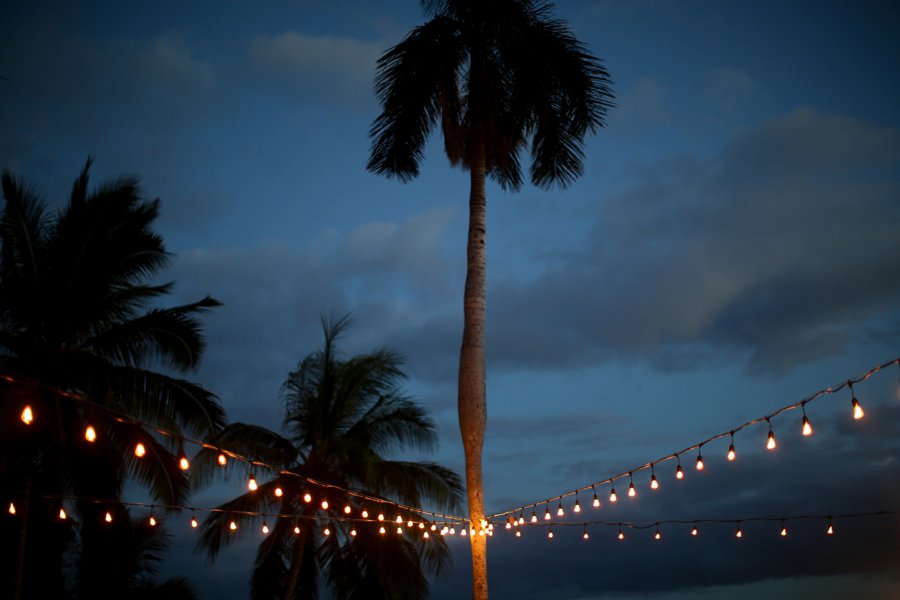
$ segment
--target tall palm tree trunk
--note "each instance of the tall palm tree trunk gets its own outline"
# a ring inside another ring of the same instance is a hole
[[[288,572],[282,596],[283,600],[293,600],[299,580],[300,573],[303,559],[306,533],[302,531],[294,539],[292,558],[290,568]]]
[[[470,172],[469,224],[467,250],[467,272],[464,296],[464,326],[460,357],[458,388],[458,408],[460,429],[465,453],[466,486],[471,528],[479,532],[484,514],[484,502],[482,468],[482,452],[486,426],[486,380],[484,334],[486,295],[486,204],[485,181],[485,148],[483,134],[477,136]],[[486,535],[470,535],[473,572],[473,600],[488,599]]]

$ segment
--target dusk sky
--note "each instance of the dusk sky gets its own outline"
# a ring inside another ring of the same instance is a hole
[[[527,185],[516,195],[488,186],[488,427],[484,462],[487,511],[491,513],[552,497],[664,456],[900,357],[900,3],[884,2],[712,2],[560,0],[554,11],[609,69],[617,98],[606,128],[587,140],[585,175],[568,189],[543,191]],[[372,88],[377,57],[426,18],[415,0],[67,2],[9,0],[0,13],[0,163],[61,204],[88,155],[94,156],[93,183],[122,175],[139,175],[145,195],[162,199],[161,232],[175,258],[165,276],[177,282],[172,304],[211,294],[225,304],[205,317],[209,351],[194,378],[219,396],[231,420],[279,428],[282,414],[278,388],[298,360],[321,345],[320,315],[352,314],[354,323],[342,343],[347,355],[389,345],[407,357],[408,392],[425,405],[439,426],[441,446],[431,458],[463,473],[463,456],[456,420],[456,372],[462,327],[468,175],[448,166],[438,134],[431,138],[422,175],[407,185],[366,172],[369,126],[380,111]],[[732,525],[708,526],[693,540],[688,527],[671,525],[660,542],[637,530],[619,543],[614,528],[596,527],[585,542],[578,527],[562,528],[551,542],[541,528],[517,540],[502,531],[488,542],[491,596],[527,599],[656,598],[896,598],[900,593],[900,520],[895,516],[835,522],[839,535],[826,539],[821,521],[792,524],[789,538],[779,539],[777,523],[748,525],[746,538],[736,542]],[[603,506],[587,518],[640,522],[900,510],[900,369],[895,365],[855,388],[868,416],[854,423],[846,389],[807,406],[817,433],[803,439],[797,410],[772,420],[780,448],[765,452],[766,427],[758,425],[736,435],[739,461],[726,463],[727,439],[703,447],[708,469],[696,473],[693,452],[685,457],[687,480],[676,483],[672,461],[657,470],[662,488],[650,493],[646,471],[635,475],[639,496]],[[165,572],[189,576],[203,598],[246,598],[256,539],[236,544],[210,565],[197,553],[183,519],[168,525],[174,537]],[[433,598],[444,600],[470,595],[468,541],[453,538],[454,570],[433,583]],[[192,503],[210,507],[228,498],[220,488],[197,493]]]

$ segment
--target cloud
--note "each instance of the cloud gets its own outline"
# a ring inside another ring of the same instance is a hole
[[[528,284],[506,279],[491,289],[490,344],[498,361],[506,366],[543,368],[594,363],[618,357],[686,367],[713,356],[747,359],[752,368],[781,371],[805,361],[834,355],[859,337],[861,325],[889,319],[895,324],[900,289],[900,181],[895,167],[900,156],[900,135],[896,130],[803,109],[746,131],[713,158],[657,163],[636,172],[633,183],[623,192],[599,201],[590,216],[595,223],[581,252],[571,254]]]

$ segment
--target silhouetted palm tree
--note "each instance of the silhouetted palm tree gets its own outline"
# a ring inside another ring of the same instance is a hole
[[[437,440],[434,425],[421,408],[402,394],[398,384],[404,377],[399,356],[386,349],[342,359],[337,354],[336,341],[349,323],[346,317],[331,325],[323,321],[324,347],[304,358],[284,383],[286,436],[253,425],[233,424],[226,427],[214,444],[302,477],[419,507],[425,499],[453,509],[461,500],[461,484],[454,472],[433,463],[392,460],[384,453],[405,448],[431,449]],[[204,521],[201,544],[213,558],[228,543],[243,533],[260,535],[258,518],[241,511],[292,516],[271,517],[267,524],[271,529],[258,548],[251,588],[252,599],[316,599],[320,580],[325,582],[337,598],[384,599],[420,599],[428,594],[427,572],[440,572],[450,558],[440,534],[425,541],[418,527],[412,535],[378,534],[378,523],[355,524],[342,520],[345,505],[358,518],[366,507],[374,520],[380,505],[335,490],[307,484],[304,479],[282,473],[220,507]],[[208,479],[217,469],[217,453],[204,450],[196,459],[194,476]],[[404,520],[422,518],[413,512],[399,511]],[[323,498],[330,502],[331,511],[320,508]],[[229,528],[232,518],[238,525],[236,533]],[[312,501],[303,499],[308,491]]]
[[[88,192],[89,159],[75,183],[68,203],[54,217],[32,189],[5,171],[1,178],[5,203],[0,226],[0,372],[12,378],[3,382],[0,424],[0,478],[10,490],[21,490],[18,533],[0,542],[3,558],[13,554],[18,560],[0,561],[17,565],[12,578],[17,599],[23,587],[25,551],[38,551],[45,545],[26,541],[30,507],[40,511],[38,519],[57,514],[61,495],[103,499],[115,503],[127,478],[137,478],[162,504],[182,504],[188,491],[187,475],[179,468],[180,436],[160,438],[153,430],[157,427],[198,438],[218,430],[225,421],[222,409],[212,393],[191,382],[154,370],[154,366],[185,372],[197,367],[205,345],[197,315],[219,303],[211,298],[173,308],[147,308],[171,290],[172,284],[152,284],[148,280],[170,262],[161,237],[151,229],[159,210],[159,201],[142,201],[136,179],[120,179]],[[107,509],[122,512],[121,508],[80,501],[75,508],[81,524],[81,542],[88,545],[91,532]],[[26,426],[18,418],[25,405],[30,407],[34,420]],[[29,561],[30,575],[37,579],[43,570],[41,562]],[[61,396],[57,390],[65,390],[88,398],[89,403]],[[133,451],[138,440],[146,447],[146,456],[137,459]],[[87,426],[94,427],[96,442],[85,440]]]
[[[464,297],[464,327],[459,366],[459,421],[466,457],[466,482],[471,525],[476,528],[484,515],[481,457],[486,422],[484,330],[486,251],[486,209],[485,178],[492,178],[506,189],[517,190],[522,182],[520,155],[525,148],[531,155],[530,177],[535,186],[567,185],[583,173],[583,136],[603,125],[611,97],[609,75],[598,59],[589,54],[564,23],[551,17],[548,3],[525,0],[422,0],[429,22],[417,27],[379,59],[376,89],[383,111],[370,129],[373,140],[368,170],[406,181],[418,175],[426,138],[439,121],[449,162],[470,172],[470,183],[467,273]],[[485,537],[471,536],[475,598],[487,598]]]

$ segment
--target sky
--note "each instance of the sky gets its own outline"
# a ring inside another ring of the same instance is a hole
[[[585,175],[566,190],[488,188],[487,431],[484,460],[486,509],[497,512],[552,497],[655,460],[900,357],[900,29],[900,7],[894,2],[760,2],[567,0],[553,10],[609,69],[617,98],[606,128],[586,140]],[[93,182],[137,174],[147,197],[162,199],[159,229],[175,257],[164,277],[176,281],[172,304],[211,295],[225,304],[204,318],[209,348],[194,379],[218,394],[231,420],[278,428],[282,418],[279,387],[298,360],[321,345],[320,316],[352,313],[354,324],[342,342],[346,356],[387,345],[406,355],[407,391],[426,407],[440,430],[440,449],[429,457],[462,472],[462,452],[456,420],[455,381],[461,331],[468,176],[447,164],[438,135],[431,137],[420,177],[407,185],[366,172],[369,127],[380,110],[372,89],[377,58],[426,17],[414,0],[306,2],[56,2],[8,0],[0,17],[0,166],[30,181],[52,203],[61,204],[88,155],[94,157]],[[684,526],[668,526],[658,543],[643,529],[615,541],[615,528],[595,527],[586,542],[579,527],[563,527],[551,542],[538,530],[517,540],[501,532],[489,542],[490,593],[497,598],[684,600],[709,597],[890,598],[900,591],[900,519],[883,517],[840,521],[837,536],[825,540],[819,521],[797,522],[782,540],[775,524],[755,524],[736,542],[731,525],[707,526],[693,539]],[[676,483],[669,460],[659,467],[660,490],[649,492],[646,472],[635,474],[639,497],[603,505],[592,517],[652,524],[657,521],[900,510],[900,370],[895,365],[855,388],[868,417],[853,423],[846,389],[807,406],[817,432],[810,440],[800,436],[797,410],[772,419],[780,448],[767,454],[764,425],[737,435],[738,462],[726,463],[727,440],[703,448],[708,468]],[[254,551],[252,540],[233,546],[211,565],[193,553],[190,533],[175,525],[167,573],[190,576],[203,598],[245,598]],[[467,596],[470,570],[465,541],[453,539],[454,567],[432,584],[434,599]],[[208,489],[195,502],[221,502]]]

